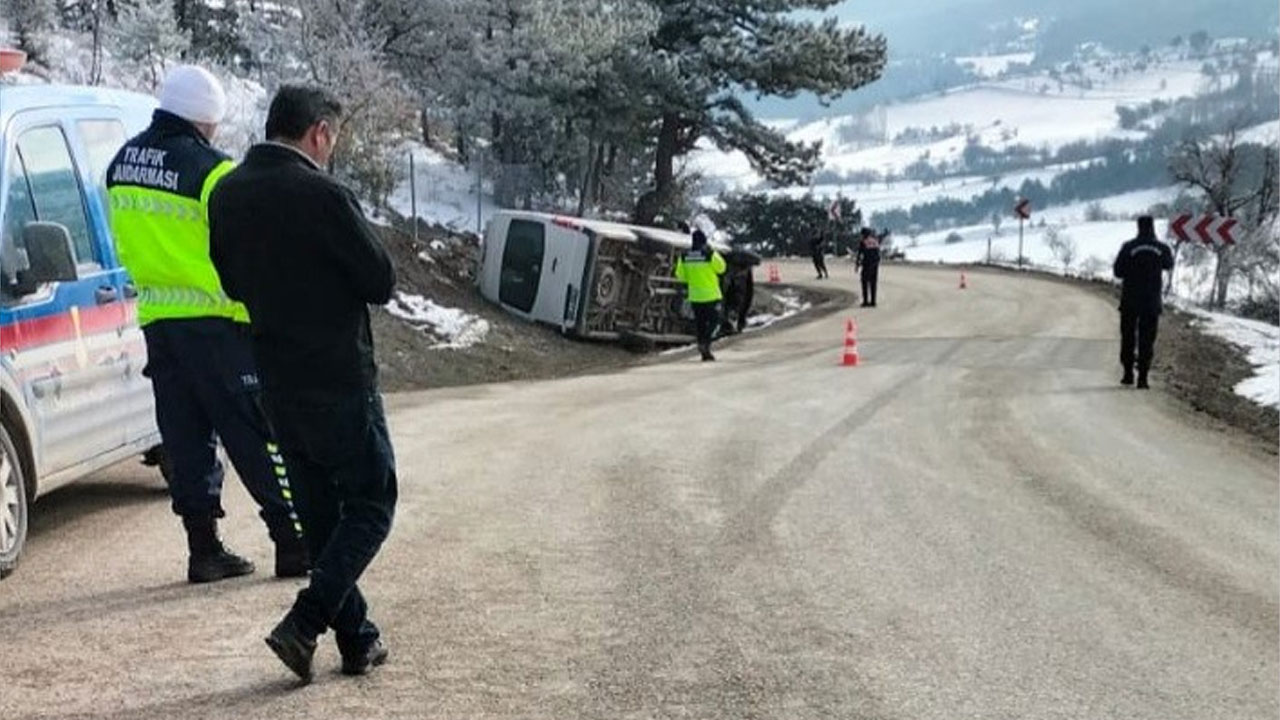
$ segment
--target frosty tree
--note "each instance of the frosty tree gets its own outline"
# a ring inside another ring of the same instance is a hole
[[[10,27],[19,48],[27,52],[32,60],[43,61],[45,50],[45,34],[57,27],[58,6],[55,0],[5,0],[0,6],[1,14],[7,16],[10,22]]]
[[[148,89],[155,91],[161,83],[167,65],[181,57],[190,46],[190,37],[178,27],[170,0],[134,0],[129,4],[121,4],[118,20],[112,31],[116,51],[121,58],[134,62],[144,69]]]

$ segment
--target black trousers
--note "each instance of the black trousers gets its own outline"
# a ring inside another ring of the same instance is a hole
[[[819,277],[828,277],[828,271],[825,262],[825,258],[823,254],[819,253],[814,253],[812,256],[812,260]]]
[[[877,294],[879,263],[864,263],[861,268],[861,285],[863,302],[875,304]]]
[[[357,583],[390,532],[398,493],[393,453],[381,400],[375,389],[315,398],[266,394],[266,407],[293,475],[294,494],[303,528],[303,536],[313,563],[308,587],[300,591],[290,613],[302,631],[314,637],[333,628],[341,654],[358,655],[380,636],[377,627],[368,619],[368,605]]]
[[[148,353],[145,375],[151,379],[156,403],[156,417],[165,451],[172,466],[170,489],[174,513],[184,517],[223,517],[221,502],[224,469],[216,453],[219,438],[240,478],[257,504],[274,540],[297,531],[297,521],[288,498],[290,488],[286,468],[275,446],[259,403],[259,385],[247,326],[220,317],[156,321],[143,327]]]
[[[711,344],[720,323],[719,302],[707,302],[705,303],[690,303],[694,314],[695,330],[699,347],[707,347]]]
[[[1120,362],[1125,369],[1133,368],[1136,362],[1139,373],[1145,373],[1149,371],[1153,360],[1154,346],[1157,337],[1159,324],[1159,314],[1128,312],[1121,312],[1121,345]]]

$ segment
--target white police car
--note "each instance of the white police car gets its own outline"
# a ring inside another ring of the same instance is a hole
[[[135,292],[119,262],[109,230],[104,179],[106,167],[123,143],[147,125],[156,102],[148,96],[98,88],[0,84],[0,578],[13,570],[23,549],[31,506],[38,495],[159,445],[150,382],[141,374],[146,360],[144,340],[136,321]]]

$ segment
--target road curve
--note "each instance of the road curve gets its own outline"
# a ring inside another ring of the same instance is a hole
[[[241,487],[233,488],[224,536],[260,563],[258,576],[202,587],[182,584],[185,546],[164,497],[146,470],[124,465],[39,502],[23,567],[0,587],[0,717],[231,718],[903,718],[1133,718],[1205,720],[1276,717],[1280,674],[1280,547],[1276,459],[1252,443],[1190,416],[1161,394],[1122,390],[1116,383],[1115,309],[1094,294],[1062,284],[1007,274],[972,274],[963,292],[953,271],[884,267],[879,309],[844,312],[728,344],[713,366],[687,357],[621,372],[551,382],[465,388],[389,398],[403,490],[396,528],[364,583],[393,655],[390,663],[366,679],[341,678],[332,642],[321,645],[316,683],[298,689],[261,641],[298,586],[269,578],[269,546]],[[844,317],[858,318],[861,367],[838,367]],[[831,284],[853,288],[851,271],[841,266]],[[806,275],[801,265],[784,266],[788,280]]]

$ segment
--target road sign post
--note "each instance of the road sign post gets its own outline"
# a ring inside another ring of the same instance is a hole
[[[1030,200],[1026,198],[1019,198],[1014,208],[1014,212],[1019,220],[1019,238],[1017,263],[1018,267],[1022,267],[1024,262],[1024,225],[1026,220],[1030,217],[1031,211],[1031,207]]]

